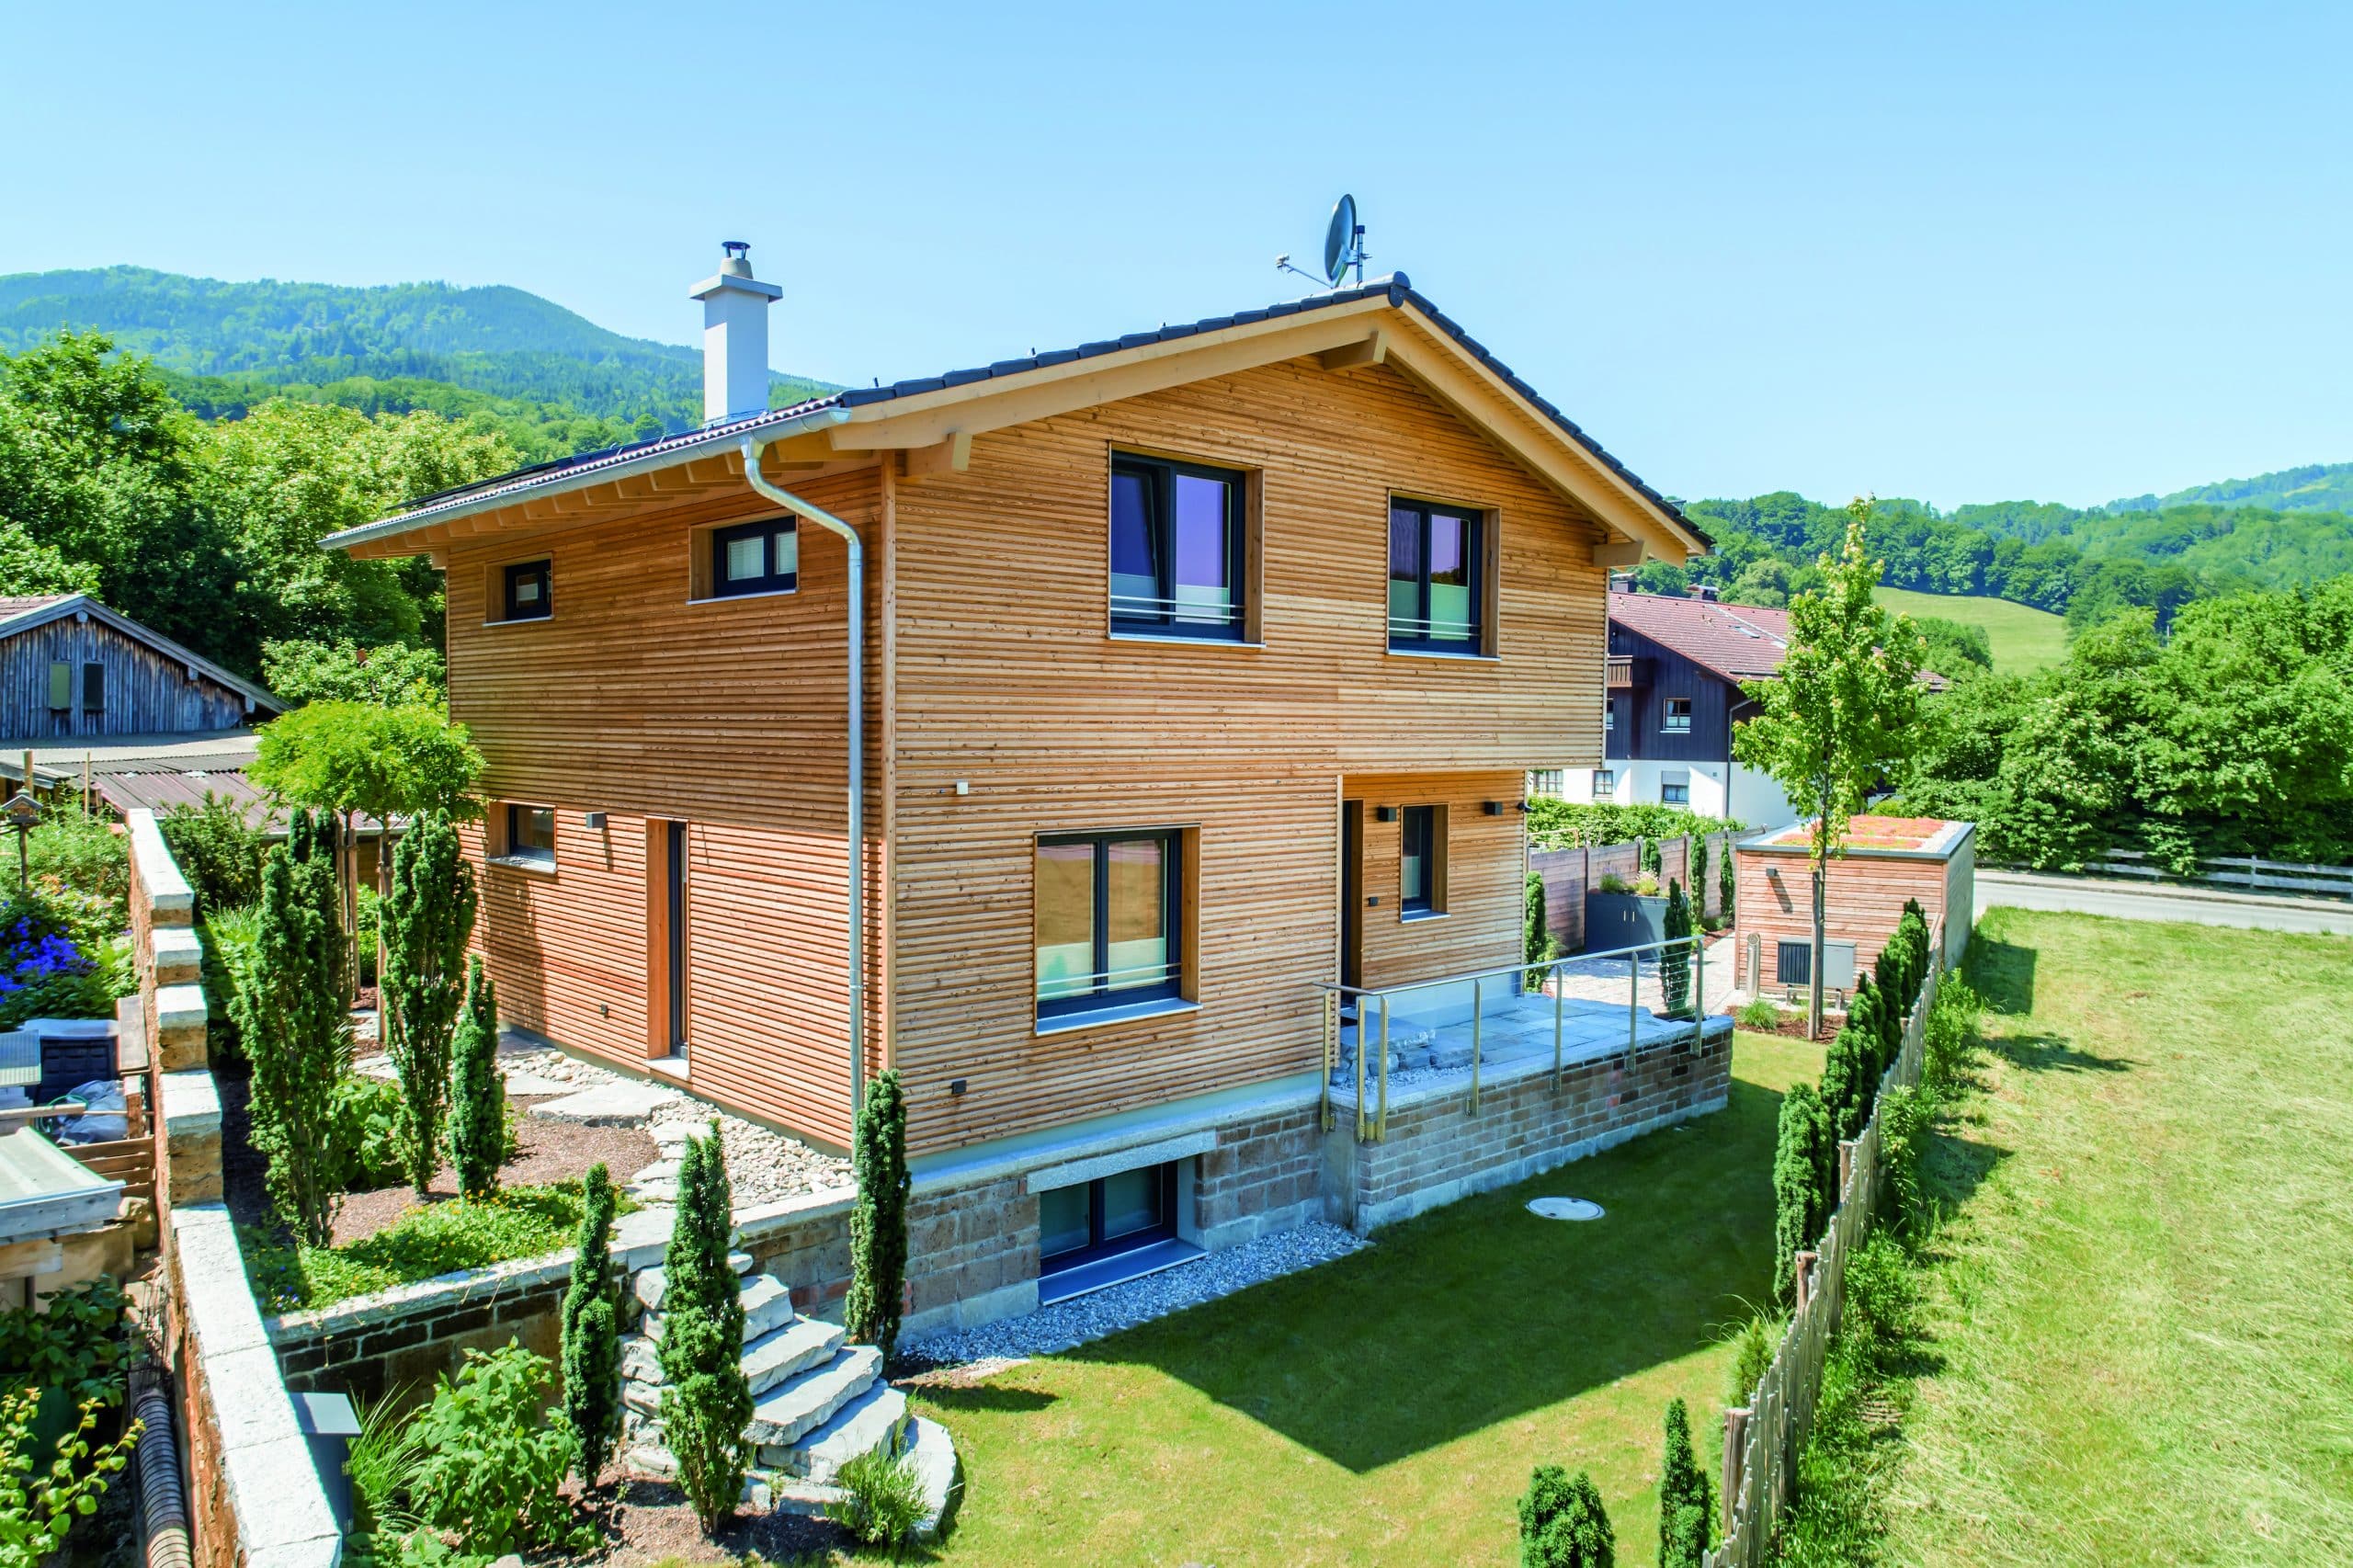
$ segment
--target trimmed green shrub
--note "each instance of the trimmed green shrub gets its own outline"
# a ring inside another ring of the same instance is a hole
[[[1692,1017],[1692,965],[1690,948],[1670,948],[1660,952],[1659,968],[1665,1015],[1672,1019]],[[1693,936],[1692,910],[1679,881],[1670,880],[1663,926],[1664,937],[1671,943]]]
[[[298,809],[291,816],[288,843],[270,851],[263,871],[263,892],[253,948],[235,971],[233,1011],[251,1068],[252,1143],[267,1160],[267,1187],[278,1212],[301,1241],[317,1247],[327,1244],[339,1199],[332,1133],[336,1089],[347,1075],[349,1059],[347,951],[339,925],[340,906],[329,824]]]
[[[904,1150],[905,1113],[896,1070],[885,1070],[870,1083],[855,1134],[854,1164],[858,1196],[851,1216],[852,1278],[845,1305],[845,1322],[850,1341],[878,1346],[887,1365],[893,1352],[904,1307],[907,1250],[905,1210],[911,1182]]]
[[[399,1072],[406,1110],[404,1146],[411,1185],[425,1194],[438,1165],[449,1104],[452,1032],[467,991],[467,949],[477,913],[478,894],[457,834],[446,812],[418,812],[393,854],[391,892],[382,908],[386,1048]]]
[[[469,959],[464,1006],[450,1040],[450,1110],[448,1135],[450,1158],[462,1193],[469,1199],[487,1198],[498,1189],[497,1169],[507,1155],[507,1131],[504,1085],[497,1069],[497,1013],[494,991],[478,954]],[[414,1118],[417,1097],[410,1094],[406,1101]]]
[[[1535,1468],[1529,1490],[1518,1501],[1522,1568],[1614,1568],[1614,1534],[1597,1489],[1586,1471],[1580,1470],[1573,1478],[1558,1464]]]
[[[1709,858],[1706,835],[1695,833],[1688,838],[1689,849],[1688,878],[1695,910],[1704,920]]]
[[[1545,885],[1540,874],[1531,871],[1525,877],[1523,912],[1523,960],[1531,966],[1524,977],[1525,987],[1540,987],[1547,979],[1547,966],[1560,956],[1562,949],[1560,939],[1549,931],[1549,915],[1546,904]]]
[[[659,1358],[666,1384],[659,1409],[665,1442],[677,1463],[678,1482],[706,1534],[713,1532],[736,1508],[748,1457],[744,1433],[754,1404],[740,1361],[745,1323],[737,1278],[727,1258],[732,1229],[732,1195],[717,1132],[687,1142],[681,1163],[678,1203],[665,1261],[665,1280]]]
[[[331,1173],[328,1178],[336,1188],[346,1192],[376,1190],[405,1181],[407,1172],[399,1139],[403,1117],[402,1090],[395,1081],[351,1072],[336,1085],[331,1099]]]
[[[1686,1403],[1678,1397],[1668,1403],[1665,1415],[1663,1460],[1660,1482],[1660,1568],[1702,1568],[1710,1542],[1714,1503],[1710,1475],[1696,1463]]]
[[[158,813],[158,826],[176,863],[192,886],[199,920],[209,919],[215,912],[253,904],[259,897],[262,863],[269,844],[262,829],[249,824],[237,803],[206,790],[201,805],[173,804]]]
[[[1775,1199],[1775,1301],[1787,1305],[1794,1296],[1794,1258],[1800,1251],[1810,1249],[1822,1233],[1830,1209],[1822,1177],[1824,1121],[1821,1098],[1812,1086],[1802,1083],[1786,1091],[1780,1107],[1772,1176]]]
[[[920,1477],[910,1459],[876,1450],[856,1457],[842,1467],[835,1481],[846,1496],[826,1507],[826,1517],[842,1525],[860,1545],[892,1549],[906,1541],[927,1511]]]
[[[1728,841],[1724,856],[1718,868],[1718,883],[1719,905],[1728,923],[1732,923],[1736,913],[1734,856]]]
[[[1858,976],[1856,992],[1848,1008],[1847,1026],[1856,1031],[1861,1041],[1864,1083],[1876,1085],[1884,1071],[1884,1034],[1880,1026],[1879,994],[1869,975]]]
[[[619,1438],[620,1427],[620,1346],[610,1249],[616,1199],[605,1164],[592,1165],[584,1181],[584,1209],[568,1289],[561,1309],[561,1351],[563,1389],[562,1415],[575,1441],[578,1472],[585,1487],[594,1489]]]
[[[553,1548],[585,1551],[597,1540],[594,1527],[576,1527],[559,1489],[576,1455],[571,1432],[542,1420],[551,1368],[546,1359],[511,1341],[494,1352],[469,1350],[456,1378],[443,1378],[430,1403],[411,1422],[418,1451],[410,1492],[419,1517],[432,1528],[457,1532],[464,1551],[488,1557]]]
[[[1838,1140],[1850,1140],[1858,1135],[1868,1118],[1873,1082],[1870,1067],[1877,1051],[1876,1040],[1850,1022],[1837,1032],[1827,1050],[1821,1091],[1822,1098],[1830,1114],[1830,1125]]]

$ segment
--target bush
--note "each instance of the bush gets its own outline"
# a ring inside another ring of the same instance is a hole
[[[419,1517],[432,1528],[457,1531],[464,1551],[489,1556],[561,1547],[585,1551],[597,1542],[594,1528],[573,1528],[570,1511],[559,1490],[576,1455],[572,1435],[565,1427],[542,1422],[551,1371],[549,1361],[512,1342],[494,1352],[468,1351],[455,1380],[445,1378],[412,1425],[419,1451],[411,1496]]]
[[[1783,1020],[1782,1010],[1768,999],[1759,996],[1742,1005],[1735,1017],[1741,1028],[1761,1031],[1778,1031]]]
[[[1879,1104],[1879,1154],[1882,1177],[1882,1207],[1901,1231],[1913,1233],[1925,1221],[1927,1196],[1921,1179],[1922,1158],[1933,1119],[1933,1103],[1912,1086],[1897,1086],[1884,1093]]]
[[[740,1359],[745,1324],[739,1282],[727,1258],[732,1229],[732,1200],[722,1146],[715,1131],[687,1142],[681,1163],[678,1203],[665,1261],[665,1287],[659,1358],[665,1382],[659,1409],[665,1441],[676,1461],[678,1483],[706,1533],[713,1532],[737,1506],[747,1457],[744,1433],[754,1405]]]
[[[1725,1402],[1728,1408],[1749,1408],[1759,1382],[1771,1366],[1781,1330],[1780,1321],[1762,1312],[1751,1313],[1733,1334],[1734,1354]]]
[[[25,844],[28,876],[32,887],[50,893],[73,892],[96,905],[96,937],[113,937],[128,927],[130,878],[127,838],[104,814],[82,812],[78,800],[60,799],[29,832]]]
[[[852,1278],[845,1305],[845,1321],[850,1340],[878,1346],[887,1365],[894,1349],[904,1305],[907,1253],[905,1208],[912,1183],[905,1158],[905,1113],[897,1072],[886,1069],[870,1083],[855,1134],[856,1204],[851,1214]]]
[[[1847,1259],[1844,1278],[1844,1304],[1839,1332],[1851,1339],[1869,1360],[1877,1363],[1916,1334],[1919,1288],[1908,1256],[1897,1240],[1884,1232],[1876,1232]]]
[[[1655,897],[1660,895],[1660,885],[1656,876],[1647,870],[1637,878],[1632,890],[1637,894],[1643,897]]]
[[[1634,885],[1615,872],[1605,872],[1596,882],[1594,891],[1603,894],[1624,895],[1634,892]]]
[[[1529,988],[1541,986],[1548,972],[1544,967],[1559,957],[1562,949],[1559,938],[1549,931],[1549,917],[1542,875],[1530,871],[1525,879],[1523,899],[1523,960],[1531,966],[1524,977],[1524,985]]]
[[[262,897],[253,948],[233,963],[233,1008],[244,1052],[252,1065],[252,1142],[267,1158],[269,1193],[281,1218],[312,1246],[325,1246],[341,1190],[330,1179],[335,1158],[331,1134],[334,1095],[346,1076],[351,1052],[347,998],[347,955],[340,927],[340,904],[327,819],[294,812],[287,845],[272,849],[265,863]]]
[[[562,1307],[561,1348],[563,1381],[563,1416],[574,1437],[579,1474],[585,1487],[594,1488],[619,1437],[620,1426],[620,1353],[610,1245],[616,1203],[606,1166],[601,1162],[589,1168],[584,1185],[585,1203],[569,1284]]]
[[[1799,1252],[1812,1248],[1822,1233],[1831,1207],[1823,1181],[1824,1110],[1821,1098],[1811,1086],[1801,1083],[1787,1090],[1780,1107],[1772,1176],[1775,1202],[1775,1301],[1787,1304],[1794,1298],[1794,1259]]]
[[[1722,860],[1719,863],[1718,875],[1719,904],[1727,924],[1736,924],[1736,912],[1734,856],[1728,842]]]
[[[0,1568],[37,1568],[57,1555],[76,1519],[92,1514],[115,1476],[124,1469],[142,1429],[140,1422],[131,1421],[116,1442],[95,1449],[88,1437],[97,1419],[97,1402],[83,1403],[76,1426],[59,1442],[54,1460],[38,1467],[33,1453],[41,1444],[35,1429],[41,1391],[28,1386],[0,1397]]]
[[[1659,838],[1653,836],[1644,836],[1639,840],[1638,858],[1638,869],[1647,878],[1654,881],[1662,870],[1662,859]]]
[[[1688,946],[1662,950],[1659,964],[1663,998],[1666,1017],[1682,1018],[1693,1016],[1691,949]],[[1671,943],[1690,937],[1693,931],[1691,909],[1679,881],[1670,880],[1663,926],[1664,937]]]
[[[125,1397],[131,1344],[125,1331],[126,1296],[117,1281],[102,1275],[86,1283],[46,1296],[42,1310],[13,1309],[0,1311],[0,1384],[63,1390],[74,1403],[119,1404]]]
[[[406,1110],[404,1141],[413,1187],[423,1194],[437,1168],[449,1111],[452,1039],[460,1007],[468,999],[468,946],[478,910],[478,892],[454,828],[446,812],[428,811],[417,814],[393,854],[391,893],[384,908],[386,1048],[400,1074]]]
[[[0,903],[0,1028],[12,1028],[33,1017],[101,1018],[113,1017],[115,1000],[135,989],[128,946],[107,932],[103,902],[73,891],[37,889]]]
[[[869,1547],[893,1548],[907,1540],[927,1512],[920,1477],[909,1457],[889,1456],[879,1450],[858,1455],[842,1467],[835,1482],[846,1494],[842,1500],[827,1505],[826,1516],[843,1526],[857,1541]]]
[[[1714,1507],[1712,1486],[1707,1472],[1698,1466],[1691,1440],[1688,1411],[1683,1399],[1672,1400],[1665,1413],[1663,1460],[1660,1482],[1660,1568],[1702,1568],[1710,1542]]]
[[[1700,816],[1685,809],[1656,804],[1583,804],[1548,796],[1529,800],[1527,821],[1530,840],[1540,848],[1596,847],[1644,838],[1655,840],[1738,829],[1737,822]]]
[[[1546,1465],[1533,1471],[1529,1489],[1518,1501],[1522,1568],[1614,1568],[1614,1534],[1597,1487],[1584,1470],[1570,1477],[1561,1466]]]
[[[503,1082],[496,1068],[497,1017],[495,995],[478,954],[468,964],[465,1004],[450,1040],[450,1111],[448,1133],[449,1155],[463,1194],[470,1199],[484,1199],[498,1190],[497,1169],[506,1156],[506,1110]],[[409,1095],[406,1103],[414,1115],[417,1096]]]
[[[330,1140],[334,1154],[326,1178],[340,1192],[372,1191],[397,1184],[406,1177],[399,1142],[403,1098],[397,1083],[365,1074],[347,1074],[336,1086],[329,1105]]]
[[[1875,1076],[1870,1070],[1877,1042],[1850,1022],[1836,1034],[1826,1052],[1821,1093],[1836,1139],[1850,1140],[1857,1136],[1867,1119]]]
[[[260,896],[261,866],[268,845],[264,831],[249,824],[240,806],[207,790],[201,805],[175,804],[159,812],[158,825],[171,854],[194,891],[199,920],[205,920],[217,911],[254,904]]]
[[[1932,1094],[1943,1095],[1957,1083],[1974,1044],[1983,1009],[1983,1000],[1960,974],[1954,973],[1941,977],[1933,1006],[1926,1022],[1922,1083]]]

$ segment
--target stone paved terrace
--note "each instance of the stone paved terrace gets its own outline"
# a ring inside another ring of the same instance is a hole
[[[1556,997],[1530,993],[1486,1003],[1479,1035],[1482,1073],[1501,1077],[1552,1064],[1555,1040]],[[1415,1028],[1402,1028],[1392,1007],[1391,1094],[1450,1076],[1467,1077],[1473,1033],[1469,1018]],[[1620,965],[1620,999],[1610,1003],[1567,994],[1557,999],[1561,1060],[1564,1066],[1628,1051],[1630,1010],[1622,998],[1623,969]],[[1650,1051],[1692,1034],[1693,1022],[1666,1020],[1646,1008],[1633,1013],[1631,1042],[1638,1051]],[[1344,1026],[1335,1086],[1353,1093],[1355,1028]],[[1708,1034],[1729,1033],[1732,1020],[1720,1017],[1708,1019]],[[1368,1006],[1368,1024],[1377,1036],[1378,1024]],[[1368,1085],[1377,1066],[1377,1059],[1368,1062]]]

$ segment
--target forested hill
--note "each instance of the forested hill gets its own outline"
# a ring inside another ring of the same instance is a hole
[[[2149,511],[2197,504],[2260,507],[2277,510],[2325,510],[2353,513],[2353,462],[2307,465],[2242,479],[2195,486],[2161,496],[2148,494],[2109,503],[2103,510],[2109,513]]]
[[[180,399],[201,415],[233,417],[272,394],[397,413],[424,407],[452,416],[485,411],[502,423],[579,415],[594,426],[555,444],[687,428],[701,418],[701,355],[696,349],[621,336],[523,289],[423,283],[362,287],[278,281],[225,282],[130,267],[0,276],[0,352],[20,352],[66,328],[102,331],[120,348],[149,356],[166,370]],[[824,384],[779,375],[773,380],[771,403],[795,401]]]

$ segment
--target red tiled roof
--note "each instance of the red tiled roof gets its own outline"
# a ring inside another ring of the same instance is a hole
[[[1775,676],[1785,657],[1790,631],[1786,610],[1692,598],[1613,590],[1609,596],[1609,619],[1733,682]],[[1922,678],[1933,690],[1945,688],[1943,677],[1924,670]]]

